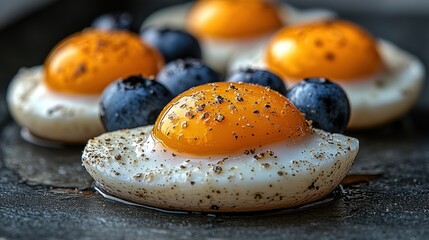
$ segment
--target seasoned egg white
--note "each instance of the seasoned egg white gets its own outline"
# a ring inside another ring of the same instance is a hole
[[[133,129],[106,133],[89,141],[83,153],[82,160],[84,166],[93,178],[111,195],[134,202],[164,209],[210,212],[232,212],[255,211],[294,207],[315,201],[327,195],[336,187],[349,171],[358,151],[359,144],[357,139],[337,134],[332,134],[316,129],[298,142],[281,141],[227,155],[206,157],[190,157],[168,150],[151,136],[152,125]]]
[[[43,82],[44,77],[42,65],[30,68],[22,68],[12,80],[9,86],[7,94],[7,103],[11,114],[17,123],[22,126],[30,129],[31,133],[37,136],[66,143],[81,143],[85,142],[90,138],[98,135],[104,132],[102,124],[99,118],[98,102],[99,96],[95,95],[73,95],[61,93],[56,93],[48,89]]]
[[[410,110],[417,100],[423,88],[425,73],[424,67],[421,61],[414,56],[399,48],[393,44],[385,40],[378,40],[378,49],[386,68],[384,72],[370,78],[359,81],[349,82],[336,82],[343,87],[348,96],[351,106],[351,117],[348,126],[351,129],[359,129],[377,126],[391,121],[400,117]],[[261,46],[245,53],[236,55],[231,62],[229,71],[233,71],[244,67],[267,68],[263,60],[263,56],[265,45]],[[293,85],[293,82],[288,82],[289,87]]]
[[[266,43],[274,33],[274,32],[256,38],[241,40],[203,39],[205,40],[200,40],[203,54],[203,60],[217,71],[222,72],[226,71],[228,62],[233,55],[237,53],[247,52],[249,50]],[[186,25],[186,20],[189,12],[192,6],[192,3],[185,3],[161,9],[151,14],[143,23],[142,28],[150,26],[169,27],[184,29]],[[279,7],[280,15],[285,25],[294,24],[332,18],[336,15],[331,11],[324,9],[309,9],[303,10],[295,8],[287,4],[282,3],[278,3]]]

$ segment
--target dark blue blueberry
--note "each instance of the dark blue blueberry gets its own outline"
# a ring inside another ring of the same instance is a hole
[[[94,20],[91,25],[92,27],[104,30],[115,30],[113,29],[128,30],[135,31],[136,27],[133,24],[133,19],[132,15],[126,12],[122,12],[124,13],[110,13],[101,15]]]
[[[161,84],[153,80],[139,76],[131,76],[129,77],[112,83],[103,91],[100,102],[100,116],[106,130],[111,131],[122,129],[125,129],[154,124],[159,114],[163,108],[172,98],[171,93]]]
[[[159,50],[163,56],[166,62],[169,62],[178,59],[192,58],[201,59],[202,54],[200,45],[197,39],[189,33],[182,30],[166,28],[149,27],[151,28],[144,28],[140,33],[141,38],[146,42]]]
[[[157,77],[157,81],[158,81],[162,84],[175,96],[193,87],[207,83],[216,82],[220,80],[219,74],[203,63],[199,60],[193,59],[178,59],[167,64],[160,71]]]
[[[226,80],[228,82],[237,82],[252,83],[270,87],[270,88],[279,92],[280,94],[285,95],[286,93],[286,86],[282,79],[273,73],[265,70],[256,69],[248,68],[240,69],[231,73]]]
[[[321,129],[329,132],[338,133],[343,132],[347,125],[350,117],[350,105],[346,94],[340,86],[324,78],[309,78],[300,82],[287,92],[286,96],[300,111],[304,113],[307,119],[313,121],[313,127]]]

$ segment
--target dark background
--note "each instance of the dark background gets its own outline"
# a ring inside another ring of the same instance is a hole
[[[17,135],[17,128],[2,109],[7,83],[21,67],[40,65],[53,46],[65,37],[88,26],[95,17],[103,13],[123,10],[131,12],[139,23],[157,8],[186,1],[171,1],[165,0],[149,1],[57,0],[38,10],[0,29],[0,239],[47,239],[108,239],[112,238],[131,239],[139,238],[150,239],[184,239],[188,238],[207,239],[251,239],[258,238],[273,239],[288,238],[329,239],[336,238],[359,239],[427,239],[429,232],[429,94],[427,82],[424,91],[415,108],[403,119],[383,127],[362,132],[347,132],[361,141],[361,149],[352,171],[360,181],[345,185],[340,198],[322,206],[280,214],[210,217],[202,215],[184,215],[168,214],[106,200],[92,190],[56,188],[43,186],[31,186],[13,171],[9,170],[11,153],[18,159],[45,163],[46,159],[65,159],[68,153],[60,152],[49,153],[44,149],[39,149],[22,142]],[[328,7],[338,12],[339,16],[361,24],[376,36],[390,41],[417,56],[426,64],[429,60],[429,0],[324,0],[294,0],[289,2],[298,7]],[[36,164],[33,174],[43,170],[44,165],[38,169]]]

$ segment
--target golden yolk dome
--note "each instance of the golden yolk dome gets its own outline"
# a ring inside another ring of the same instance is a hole
[[[185,154],[200,155],[233,153],[240,150],[253,148],[279,140],[286,139],[294,141],[299,139],[309,132],[309,127],[302,113],[288,100],[277,92],[258,85],[221,82],[198,86],[187,91],[176,97],[162,111],[155,124],[153,132],[153,136],[168,148]]]
[[[376,42],[370,34],[360,27],[352,23],[341,20],[329,20],[331,21],[318,22],[301,25],[286,27],[273,37],[265,52],[265,61],[269,69],[280,75],[285,79],[293,81],[300,80],[304,78],[320,76],[340,81],[351,80],[356,80],[371,77],[381,72],[384,66],[382,60],[378,51]]]
[[[56,91],[77,94],[100,94],[106,86],[113,81],[130,75],[139,74],[147,76],[155,75],[163,65],[163,60],[161,55],[154,49],[144,44],[140,39],[138,35],[125,31],[113,31],[85,30],[66,39],[56,46],[45,61],[45,82],[48,87]]]
[[[223,39],[236,39],[262,36],[275,31],[279,29],[283,24],[278,12],[277,6],[272,2],[260,0],[201,0],[195,3],[188,16],[187,23],[188,29],[197,36],[202,37],[209,37]]]

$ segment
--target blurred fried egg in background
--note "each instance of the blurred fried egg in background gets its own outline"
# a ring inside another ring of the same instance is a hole
[[[10,83],[7,94],[7,101],[10,112],[17,123],[30,131],[35,136],[64,143],[81,144],[85,142],[90,138],[101,134],[104,130],[99,115],[99,95],[109,83],[122,77],[126,77],[133,74],[141,74],[147,76],[155,76],[163,64],[163,60],[159,52],[141,41],[138,35],[127,31],[116,30],[104,31],[93,29],[86,29],[67,38],[58,44],[51,52],[42,66],[21,69]]]
[[[187,30],[196,36],[202,45],[203,55],[203,60],[208,64],[219,72],[223,72],[227,69],[227,65],[231,56],[237,53],[245,52],[255,47],[265,43],[271,36],[283,26],[302,22],[306,22],[328,18],[332,18],[335,14],[331,11],[323,9],[311,9],[301,10],[279,1],[249,0],[251,1],[241,0],[203,0],[190,3],[175,5],[157,11],[150,15],[143,23],[142,28],[150,26],[179,28]]]
[[[351,106],[351,119],[349,123],[349,129],[359,129],[375,127],[396,120],[408,112],[415,104],[422,90],[425,76],[425,70],[421,61],[414,56],[402,50],[386,40],[374,38],[371,34],[361,27],[351,22],[337,19],[300,24],[283,28],[265,45],[245,53],[236,55],[230,66],[230,71],[248,66],[270,69],[280,75],[292,87],[299,79],[311,77],[326,77],[341,85],[348,95]]]

